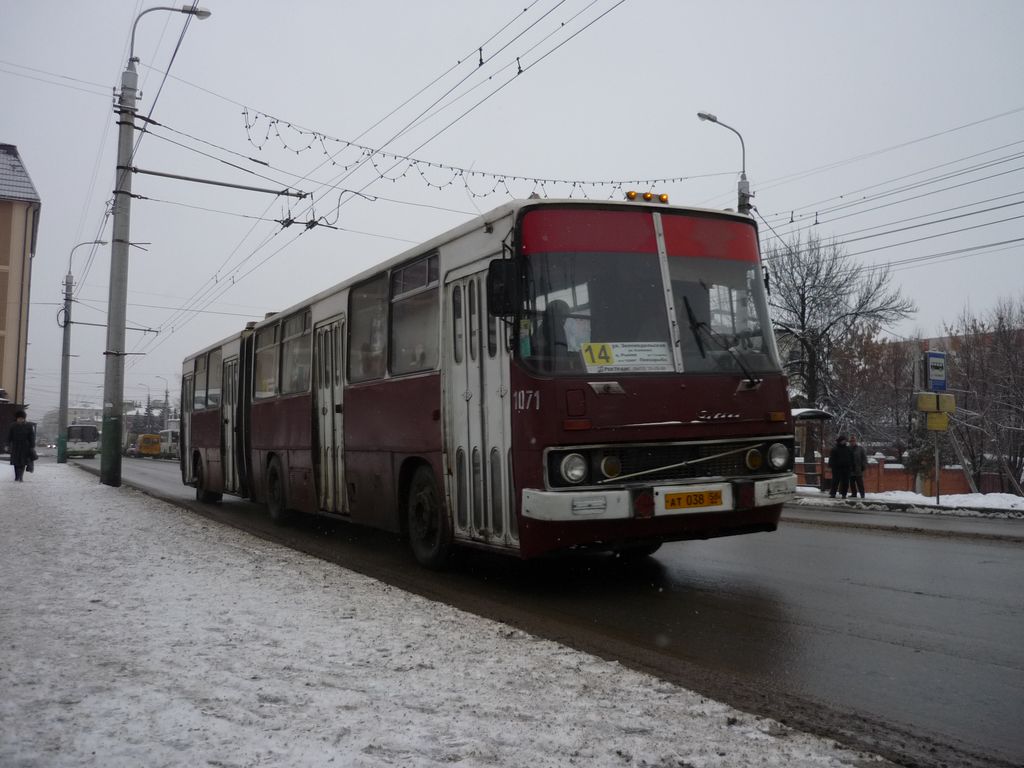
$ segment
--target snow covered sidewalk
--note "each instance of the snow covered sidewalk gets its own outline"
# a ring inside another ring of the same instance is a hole
[[[878,759],[743,713],[644,674],[410,594],[305,555],[249,536],[126,488],[113,489],[69,465],[41,464],[19,484],[6,467],[0,481],[0,758],[2,766],[533,766],[858,766],[875,764]]]

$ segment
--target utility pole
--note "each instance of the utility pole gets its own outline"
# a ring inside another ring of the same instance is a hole
[[[67,440],[70,354],[73,279],[71,268],[73,254],[76,249],[84,245],[105,245],[107,241],[97,240],[80,243],[74,246],[69,255],[68,271],[65,278],[65,285],[63,315],[63,337],[61,367],[61,381],[58,424],[57,447],[57,463],[67,463]]]
[[[174,11],[204,19],[210,16],[210,11],[195,6],[185,5],[180,8],[162,6],[146,9],[137,15],[133,24],[128,63],[122,75],[118,106],[118,146],[113,209],[113,223],[105,363],[103,416],[100,482],[115,487],[121,485],[122,456],[121,452],[124,430],[124,368],[128,271],[128,256],[130,244],[131,170],[138,79],[134,49],[135,31],[141,16],[154,11]]]

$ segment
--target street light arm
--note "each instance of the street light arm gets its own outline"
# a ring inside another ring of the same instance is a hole
[[[69,257],[67,273],[71,275],[72,258],[75,251],[77,248],[87,245],[106,245],[108,241],[98,240],[88,241],[79,243],[72,248],[69,254]]]
[[[166,6],[158,6],[147,9],[138,14],[133,24],[130,43],[129,61],[137,61],[134,55],[134,47],[136,28],[139,21],[145,14],[155,11],[164,11],[179,12],[188,15],[192,15],[201,20],[208,18],[212,13],[208,10],[197,6],[183,5],[182,7]]]

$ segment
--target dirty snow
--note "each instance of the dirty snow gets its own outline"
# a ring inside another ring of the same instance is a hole
[[[954,514],[958,516],[979,516],[1003,518],[1015,518],[1024,515],[1024,497],[1003,493],[954,494],[950,495],[940,494],[938,506],[935,497],[904,491],[889,491],[878,493],[866,493],[863,502],[867,504],[876,502],[906,506],[906,511],[933,514]],[[798,489],[798,503],[812,504],[816,506],[845,505],[846,501],[840,498],[832,499],[825,493],[812,486],[802,486]]]
[[[738,711],[653,677],[423,598],[210,521],[129,489],[108,488],[70,465],[40,464],[24,483],[14,483],[8,467],[0,480],[0,754],[2,766],[503,766],[858,766],[879,763],[879,759]]]

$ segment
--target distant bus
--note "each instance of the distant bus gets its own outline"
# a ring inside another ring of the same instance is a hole
[[[161,451],[161,437],[157,434],[143,434],[138,436],[136,456],[159,458]]]
[[[422,565],[439,567],[455,545],[531,557],[580,548],[610,549],[626,557],[646,557],[667,541],[709,538],[776,530],[783,504],[794,496],[793,421],[769,315],[755,222],[739,214],[646,203],[516,200],[276,314],[186,357],[182,368],[181,477],[202,502],[230,493],[265,503],[276,522],[295,512],[322,514],[405,534]]]
[[[179,430],[175,429],[166,429],[160,431],[159,435],[160,439],[160,455],[165,458],[177,458],[179,454]]]
[[[67,427],[66,448],[66,457],[75,457],[94,458],[99,451],[100,432],[96,424],[74,424]]]

